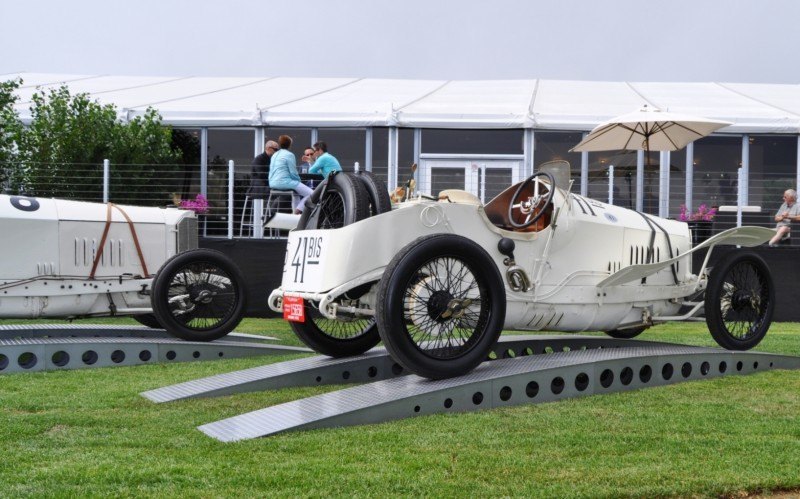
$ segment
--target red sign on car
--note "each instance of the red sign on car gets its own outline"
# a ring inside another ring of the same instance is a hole
[[[288,321],[295,322],[305,322],[304,305],[303,297],[287,295],[283,299],[283,318]]]

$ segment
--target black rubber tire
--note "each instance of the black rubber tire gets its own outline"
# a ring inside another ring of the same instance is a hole
[[[147,327],[155,329],[163,329],[163,328],[154,314],[141,314],[139,315],[132,316],[133,319],[139,323]]]
[[[328,229],[339,228],[356,222],[369,216],[369,198],[362,182],[358,180],[353,173],[335,172],[330,174],[324,182],[318,186],[306,202],[296,230],[313,229]]]
[[[304,305],[306,321],[302,323],[296,322],[290,323],[292,329],[299,338],[309,347],[318,353],[332,357],[344,357],[362,354],[379,343],[380,339],[377,327],[374,318],[364,319],[358,319],[351,321],[333,320],[323,317],[315,305],[309,301],[305,301]]]
[[[506,307],[505,290],[501,276],[494,261],[482,247],[465,237],[449,234],[437,234],[418,238],[400,251],[388,265],[378,286],[376,316],[380,336],[393,359],[410,371],[424,377],[435,379],[447,378],[467,373],[483,362],[497,341],[504,324]],[[452,310],[454,300],[472,300],[460,310]],[[432,345],[434,337],[442,338],[442,329],[449,329],[438,345]],[[467,298],[467,292],[478,292],[477,299]],[[477,311],[468,312],[476,300],[479,306]],[[457,332],[464,344],[457,345],[459,338],[454,338],[453,331]],[[450,317],[442,319],[443,313],[451,313]],[[442,279],[430,279],[436,274]]]
[[[365,187],[365,182],[352,173],[334,172],[314,191],[307,201],[296,230],[338,228],[364,219],[370,216],[370,197]],[[343,357],[357,355],[365,352],[379,343],[380,339],[374,318],[349,321],[332,320],[322,317],[315,304],[307,301],[304,303],[306,322],[290,322],[291,327],[297,336],[308,346],[319,353],[333,357]],[[315,208],[319,203],[329,203],[329,207],[337,207],[344,211],[340,213],[329,213],[327,217],[312,216]],[[341,220],[331,224],[331,220],[338,217]]]
[[[743,251],[731,251],[722,257],[712,268],[705,296],[705,312],[706,322],[712,336],[719,345],[729,350],[748,350],[756,346],[765,336],[771,324],[775,301],[775,288],[769,269],[763,259],[754,253]]]
[[[371,216],[388,212],[392,210],[391,202],[386,184],[369,171],[359,171],[354,174],[362,183],[368,195],[370,215]]]
[[[169,332],[179,338],[191,341],[210,341],[221,338],[233,330],[240,322],[246,309],[246,292],[243,277],[237,265],[220,251],[202,248],[183,252],[169,259],[158,272],[153,282],[151,300],[152,307],[157,320]],[[187,294],[193,308],[191,312],[183,312],[174,297]],[[211,316],[202,317],[197,315],[205,312]],[[189,288],[184,284],[186,280],[191,280]]]
[[[639,327],[622,329],[609,330],[604,333],[611,337],[618,339],[631,339],[636,337],[646,330],[649,326],[643,326]]]

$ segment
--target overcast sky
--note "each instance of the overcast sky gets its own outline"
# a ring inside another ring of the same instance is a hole
[[[628,81],[695,81],[800,83],[800,0],[463,0],[451,1],[431,0],[214,0],[0,0],[0,75],[22,71],[85,74],[204,76],[314,76],[441,79],[506,79],[529,78]]]

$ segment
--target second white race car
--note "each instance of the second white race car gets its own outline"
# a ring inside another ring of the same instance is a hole
[[[391,207],[383,184],[367,173],[333,175],[316,191],[296,230],[290,232],[281,287],[270,293],[269,308],[282,312],[302,340],[317,351],[334,357],[361,354],[382,340],[393,358],[410,371],[433,379],[465,374],[484,360],[502,330],[605,331],[613,337],[632,338],[653,324],[674,320],[691,320],[703,314],[714,339],[724,348],[742,350],[758,345],[770,326],[775,301],[773,281],[766,263],[755,253],[742,250],[730,252],[712,268],[692,269],[692,252],[722,244],[748,247],[765,243],[775,232],[761,227],[740,227],[721,233],[693,248],[687,224],[602,203],[570,192],[568,164],[554,165],[505,190],[486,205],[465,191],[445,191],[435,198],[421,196]]]

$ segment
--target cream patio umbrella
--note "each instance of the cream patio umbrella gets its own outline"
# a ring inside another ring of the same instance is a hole
[[[733,123],[689,115],[668,112],[645,105],[637,111],[616,117],[597,126],[578,144],[570,151],[604,151],[627,150],[644,150],[647,170],[650,169],[650,151],[672,151],[681,149],[691,142]],[[669,195],[662,192],[659,197],[659,216],[666,216],[667,206],[660,201]],[[663,179],[659,182],[663,190]]]
[[[733,123],[664,111],[644,105],[640,110],[614,118],[599,125],[590,132],[581,142],[571,149],[571,151],[600,151],[623,150],[663,151],[672,151],[681,149],[689,143]]]

